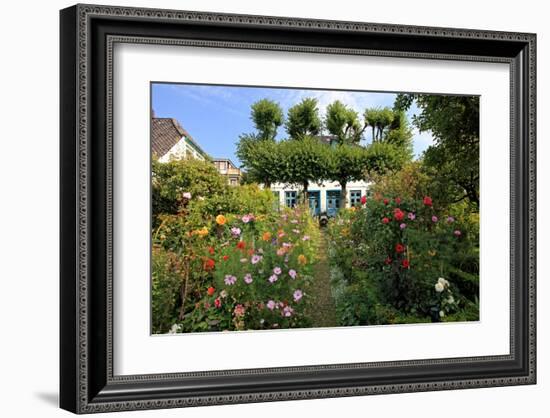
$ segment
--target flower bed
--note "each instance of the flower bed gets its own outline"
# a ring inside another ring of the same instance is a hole
[[[330,258],[332,269],[333,290],[341,325],[359,325],[438,321],[477,320],[479,315],[478,300],[478,271],[479,267],[478,230],[478,217],[459,205],[448,208],[439,208],[429,195],[420,200],[384,197],[379,195],[372,199],[363,198],[361,206],[342,211],[329,227],[331,239]]]
[[[306,210],[301,208],[279,212],[272,211],[264,214],[219,214],[211,217],[207,216],[199,221],[193,216],[190,202],[185,202],[177,215],[160,215],[161,223],[153,235],[153,332],[184,332],[287,328],[308,326],[308,320],[304,314],[308,301],[308,291],[311,284],[311,274],[318,237],[318,231]],[[179,275],[179,284],[175,293],[171,271]],[[166,313],[166,302],[171,303],[172,309],[170,314]]]

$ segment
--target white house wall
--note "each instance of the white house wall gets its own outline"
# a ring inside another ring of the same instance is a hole
[[[327,212],[327,191],[340,191],[341,189],[339,182],[323,182],[322,184],[316,183],[309,183],[308,188],[308,192],[320,191],[320,212]],[[286,205],[285,196],[285,192],[290,191],[295,191],[299,193],[303,190],[303,186],[299,185],[291,185],[280,183],[273,183],[270,188],[274,192],[279,192],[279,201],[280,207],[284,207]],[[346,207],[350,207],[350,192],[352,191],[361,190],[361,196],[367,195],[370,183],[365,181],[354,181],[349,183],[346,185],[347,195],[347,202]]]
[[[201,160],[206,159],[200,154],[191,146],[186,141],[185,137],[182,137],[165,155],[159,158],[159,162],[169,162],[170,160],[174,160],[185,159],[189,155],[196,159]]]

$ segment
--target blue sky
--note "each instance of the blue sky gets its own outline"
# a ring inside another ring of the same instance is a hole
[[[250,116],[251,105],[261,99],[266,98],[279,102],[285,115],[288,109],[306,97],[314,97],[318,99],[320,112],[323,117],[327,105],[338,100],[351,107],[361,115],[367,107],[393,107],[395,93],[385,93],[321,90],[224,86],[153,83],[152,88],[152,106],[156,117],[169,117],[177,119],[180,123],[208,154],[215,158],[229,158],[237,165],[241,164],[235,155],[236,145],[239,135],[255,131]],[[414,128],[414,152],[417,158],[432,142],[431,133],[420,133]],[[278,130],[278,138],[282,139],[287,135],[283,125]],[[408,112],[409,121],[418,110],[414,104]],[[366,129],[364,143],[370,143],[370,129]]]

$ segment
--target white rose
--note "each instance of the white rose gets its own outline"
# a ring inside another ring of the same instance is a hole
[[[442,309],[439,313],[440,318],[441,317],[444,317],[445,315],[444,311]]]
[[[444,287],[442,283],[438,282],[435,284],[435,288],[436,292],[441,293],[444,289]]]
[[[449,304],[453,304],[454,303],[454,299],[452,295],[447,299],[447,303]]]

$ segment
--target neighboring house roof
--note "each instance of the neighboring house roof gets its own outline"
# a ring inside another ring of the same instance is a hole
[[[237,168],[238,168],[230,159],[226,158],[213,158],[212,162],[229,162],[232,167]]]
[[[160,158],[166,154],[183,138],[198,152],[207,158],[210,158],[207,153],[203,150],[191,136],[179,123],[175,118],[156,118],[152,117],[151,138],[152,136],[151,143],[152,153]]]

